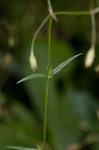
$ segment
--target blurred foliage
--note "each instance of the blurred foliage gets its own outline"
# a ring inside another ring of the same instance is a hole
[[[90,16],[58,16],[58,22],[53,22],[52,39],[51,63],[52,69],[68,58],[78,53],[83,52],[83,56],[81,56],[75,60],[51,80],[50,88],[49,101],[47,136],[48,149],[59,150],[99,150],[99,71],[95,73],[95,69],[99,62],[99,41],[98,43],[99,35],[99,13],[96,16],[97,33],[96,52],[96,57],[93,66],[89,69],[85,69],[84,62],[85,54],[90,47],[91,31]],[[5,150],[7,146],[14,145],[28,147],[36,147],[36,145],[42,146],[42,139],[44,107],[45,79],[36,79],[17,85],[16,82],[22,78],[32,73],[28,62],[32,38],[37,28],[48,13],[47,10],[47,2],[44,0],[6,0],[0,0],[0,149]],[[46,24],[36,40],[35,53],[38,63],[38,68],[37,72],[46,72],[47,62],[47,24]],[[89,6],[90,0],[80,0],[74,2],[73,0],[66,1],[54,0],[52,4],[54,11],[63,10],[89,10]],[[99,7],[99,1],[95,0],[95,6]]]

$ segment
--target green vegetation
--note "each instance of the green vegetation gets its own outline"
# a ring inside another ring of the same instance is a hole
[[[18,23],[17,19],[13,19],[14,25],[9,24],[3,20],[1,22],[1,28],[2,34],[6,35],[5,31],[8,31],[8,44],[3,43],[5,38],[1,38],[1,69],[3,77],[1,84],[0,98],[1,100],[1,128],[0,130],[1,134],[0,138],[1,142],[1,149],[6,149],[33,150],[62,149],[75,150],[98,149],[98,120],[99,116],[98,99],[98,94],[97,90],[98,86],[98,79],[93,74],[99,74],[99,67],[97,61],[96,51],[98,44],[96,46],[96,20],[95,15],[99,13],[98,2],[90,1],[90,9],[87,11],[76,11],[78,10],[70,11],[53,11],[53,9],[50,0],[48,0],[48,15],[41,24],[33,36],[32,45],[30,41],[26,43],[27,39],[25,35],[32,36],[31,31],[33,22],[31,21],[31,17],[37,18],[31,14],[30,10],[28,10],[25,16],[24,14],[23,23],[26,16],[27,24],[22,24],[23,28],[23,34],[22,36],[22,28]],[[83,49],[87,48],[87,40],[80,37],[85,34],[87,30],[82,30],[76,20],[73,21],[74,17],[82,16],[80,21],[87,16],[87,22],[90,17],[91,19],[91,36],[91,45],[85,56],[85,52],[81,49],[80,43],[84,43]],[[30,2],[30,6],[37,3],[30,0],[29,2],[19,2],[13,1],[12,3],[16,4],[25,10],[25,8]],[[72,34],[65,30],[64,26],[65,24],[63,16],[73,19],[69,22],[66,22],[67,27]],[[19,42],[23,42],[23,48],[26,48],[21,52],[19,51],[15,53],[15,50],[22,48]],[[22,41],[17,37],[18,31],[18,26],[20,30],[20,34],[23,39]],[[68,34],[68,42],[64,44],[65,40],[65,34]],[[32,71],[36,71],[38,73],[31,73],[28,61],[28,57]],[[38,32],[42,32],[41,37],[37,41]],[[48,26],[48,34],[47,32],[47,28],[43,25],[49,21]],[[17,10],[12,10],[12,12],[17,12],[17,15],[22,16]],[[4,45],[8,52],[3,53]],[[18,77],[27,76],[24,78],[18,81]],[[82,54],[83,53],[82,57],[73,61],[77,57]],[[30,56],[29,55],[29,45],[31,45]],[[72,61],[72,64],[64,68],[64,67]],[[5,2],[1,1],[1,4],[5,6]],[[39,79],[40,78],[46,79],[46,88],[45,85],[45,80]],[[39,0],[36,6],[40,7]],[[76,6],[82,6],[79,2]],[[29,80],[31,81],[21,83],[21,82]],[[47,33],[48,35],[48,40],[46,40]],[[70,9],[73,6],[71,2]],[[69,2],[65,3],[69,6]],[[61,18],[57,18],[60,14]],[[45,102],[43,100],[45,94]],[[42,8],[44,7],[42,1]],[[57,4],[54,2],[53,6]],[[25,76],[29,73],[31,75]],[[56,27],[57,23],[59,27]],[[59,33],[59,39],[57,37]],[[75,48],[76,52],[73,52]],[[80,50],[80,53],[76,50]],[[36,81],[35,78],[39,78]],[[16,82],[21,84],[15,84]],[[33,148],[27,148],[29,147],[35,147]],[[52,26],[52,21],[53,23],[53,29]]]

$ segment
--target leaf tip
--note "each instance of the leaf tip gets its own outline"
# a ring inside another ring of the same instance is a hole
[[[18,84],[21,82],[19,81],[17,82],[15,83]]]

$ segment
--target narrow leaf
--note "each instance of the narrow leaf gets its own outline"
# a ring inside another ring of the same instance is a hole
[[[81,55],[83,53],[76,55],[72,57],[71,57],[62,63],[54,69],[53,68],[52,73],[50,77],[50,78],[57,73],[62,69],[73,60],[77,57]]]
[[[29,148],[16,146],[9,146],[6,148],[16,150],[38,150],[35,148]]]
[[[32,74],[18,81],[17,84],[31,79],[36,78],[47,78],[47,75],[39,73],[35,74]]]

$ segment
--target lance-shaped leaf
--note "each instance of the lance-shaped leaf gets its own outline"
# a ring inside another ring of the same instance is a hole
[[[76,55],[72,57],[71,57],[62,63],[54,69],[53,68],[52,72],[50,76],[50,78],[57,73],[62,69],[73,60],[77,57],[81,55],[83,53]]]
[[[6,148],[14,150],[37,150],[39,149],[33,148],[29,148],[17,146],[9,146]]]
[[[36,73],[38,74],[32,74],[26,77],[25,77],[17,82],[17,84],[31,79],[36,78],[47,78],[47,75],[40,73]]]

